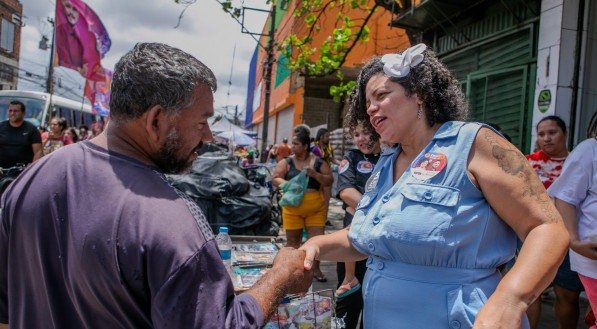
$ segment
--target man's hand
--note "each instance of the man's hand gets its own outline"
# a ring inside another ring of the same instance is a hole
[[[279,250],[273,264],[273,268],[268,271],[261,279],[257,281],[253,287],[246,292],[252,295],[260,306],[265,319],[268,319],[273,313],[285,294],[294,294],[306,292],[312,283],[312,271],[306,270],[303,265],[305,256],[305,251],[287,247]]]
[[[287,293],[293,294],[306,292],[309,288],[312,282],[313,273],[309,270],[305,270],[304,265],[305,251],[301,250],[297,250],[293,248],[285,247],[278,252],[274,261],[272,271],[280,271],[284,272],[287,271],[289,276],[288,279]]]

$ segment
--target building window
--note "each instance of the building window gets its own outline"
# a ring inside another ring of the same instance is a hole
[[[2,19],[2,22],[0,34],[0,47],[9,53],[13,53],[14,40],[15,28],[15,24],[5,19]]]
[[[15,72],[14,68],[4,63],[0,63],[0,81],[13,81],[15,78]]]

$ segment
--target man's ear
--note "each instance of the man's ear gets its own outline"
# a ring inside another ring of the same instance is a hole
[[[153,105],[145,114],[145,128],[148,138],[151,143],[158,146],[160,142],[164,135],[161,134],[166,130],[168,123],[168,117],[164,108],[160,105]]]

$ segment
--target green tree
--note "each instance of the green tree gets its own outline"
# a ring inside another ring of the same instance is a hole
[[[276,5],[284,5],[280,2],[289,1],[299,1],[292,14],[298,18],[303,19],[307,28],[307,33],[303,35],[290,34],[283,40],[276,40],[276,48],[289,59],[288,66],[294,72],[298,72],[306,77],[321,77],[335,74],[340,84],[330,87],[330,93],[337,102],[348,92],[354,88],[355,81],[345,81],[343,73],[340,69],[346,61],[348,55],[358,43],[365,43],[369,41],[370,30],[368,24],[375,11],[379,9],[396,11],[400,6],[393,6],[382,0],[263,0],[268,4],[277,1]],[[221,5],[223,10],[231,15],[237,22],[242,14],[242,8],[235,5],[232,0],[217,0]],[[314,46],[313,41],[317,33],[322,33],[322,25],[332,22],[334,27],[330,35],[324,36],[324,41],[320,44]],[[346,13],[355,10],[363,12],[362,19],[356,20],[351,19]],[[193,4],[197,0],[175,0],[176,3],[187,5]]]

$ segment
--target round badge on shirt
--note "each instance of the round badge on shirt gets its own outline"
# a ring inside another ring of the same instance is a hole
[[[379,170],[378,172],[369,178],[365,186],[365,192],[368,192],[374,189],[376,186],[379,180],[380,174]]]
[[[345,159],[343,159],[340,164],[339,166],[338,173],[341,174],[345,172],[349,167],[349,161]]]
[[[429,152],[420,156],[413,162],[412,167],[412,176],[417,179],[421,180],[425,180],[430,179],[438,174],[443,171],[447,164],[447,155],[440,153],[433,153]]]
[[[374,167],[372,163],[366,160],[363,160],[359,161],[356,167],[357,171],[364,174],[367,174],[372,172]]]

